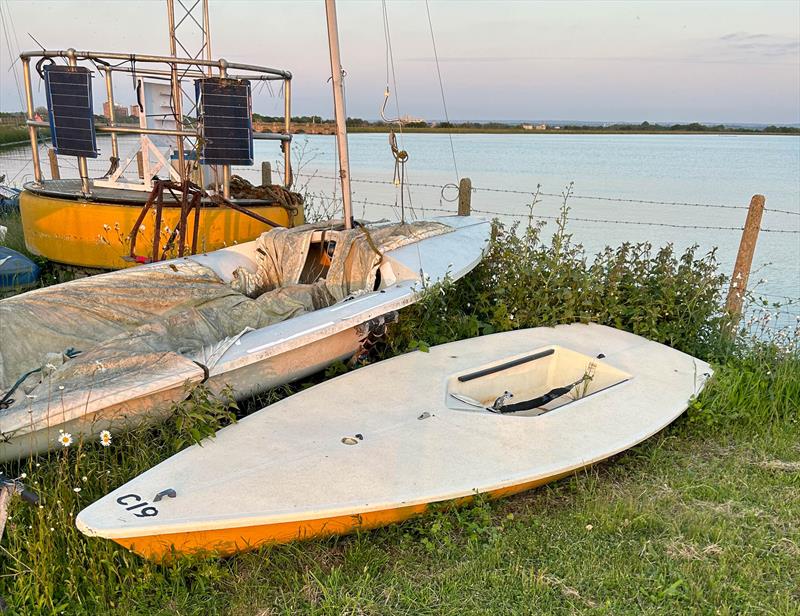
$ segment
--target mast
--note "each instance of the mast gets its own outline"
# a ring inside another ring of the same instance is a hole
[[[340,56],[335,0],[325,0],[330,55],[336,129],[337,146],[343,202],[345,229],[351,229],[353,224],[352,215],[348,144],[346,128],[346,117],[344,96],[343,77]]]

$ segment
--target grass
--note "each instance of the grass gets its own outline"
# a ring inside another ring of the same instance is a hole
[[[0,126],[0,146],[13,144],[26,141],[29,137],[29,133],[27,128],[23,126]]]
[[[800,358],[796,331],[764,336],[748,322],[733,340],[722,335],[726,322],[719,309],[724,280],[717,272],[714,256],[629,244],[590,257],[567,234],[566,207],[559,232],[543,241],[535,224],[512,232],[501,228],[486,260],[469,278],[431,290],[422,302],[404,311],[400,322],[367,361],[450,340],[516,328],[584,320],[607,323],[663,341],[715,362],[716,377],[683,417],[657,436],[613,459],[544,488],[498,502],[482,501],[460,509],[441,508],[408,523],[347,537],[265,548],[229,559],[181,560],[168,567],[147,562],[106,540],[85,538],[73,526],[74,515],[98,497],[231,420],[229,401],[214,399],[200,388],[176,408],[171,419],[151,429],[115,434],[111,448],[87,441],[4,470],[21,477],[44,497],[43,508],[34,509],[14,500],[1,551],[0,593],[13,613],[123,614],[450,614],[587,613],[596,614],[733,613],[796,614],[800,596],[796,575],[800,552]],[[292,392],[287,386],[242,406],[244,413]],[[316,382],[345,368],[335,365]]]

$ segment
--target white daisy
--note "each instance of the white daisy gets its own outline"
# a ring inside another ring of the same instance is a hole
[[[62,432],[57,440],[65,447],[69,447],[73,443],[73,439],[71,434],[66,432]]]
[[[112,439],[111,433],[107,430],[101,431],[99,436],[100,444],[104,447],[109,447],[111,443]]]

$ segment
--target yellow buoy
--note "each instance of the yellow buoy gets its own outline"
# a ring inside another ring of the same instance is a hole
[[[125,268],[136,264],[123,259],[130,251],[129,235],[149,193],[136,194],[132,191],[99,191],[92,200],[66,196],[56,190],[34,189],[27,187],[20,197],[20,207],[25,243],[30,252],[61,264],[77,267],[109,270]],[[271,227],[235,210],[209,203],[203,205],[199,219],[198,252],[207,252],[235,244],[252,240]],[[289,227],[304,223],[302,207],[295,210],[273,203],[249,200],[240,203],[255,213],[279,225]],[[140,227],[136,253],[151,258],[153,231],[155,216],[152,209]],[[180,211],[178,204],[165,203],[160,231],[162,247],[179,221]],[[193,230],[194,214],[189,216],[189,238]],[[113,193],[115,197],[104,200],[105,192]]]

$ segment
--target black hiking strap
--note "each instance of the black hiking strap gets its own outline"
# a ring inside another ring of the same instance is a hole
[[[554,388],[541,396],[528,400],[502,406],[496,411],[502,414],[512,413],[535,409],[545,405],[553,400],[569,393],[571,390],[585,381],[587,377],[583,377],[575,382],[562,387]]]

